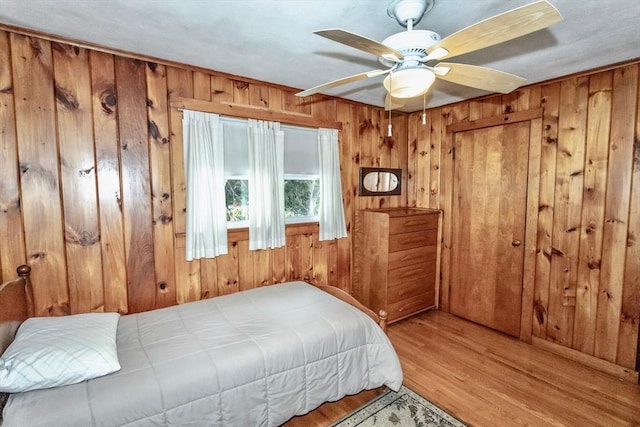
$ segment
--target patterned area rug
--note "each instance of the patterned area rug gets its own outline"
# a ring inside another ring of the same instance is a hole
[[[432,427],[439,426],[464,427],[464,424],[418,394],[403,385],[397,393],[390,390],[377,397],[362,407],[332,425],[332,427],[351,427],[355,426],[362,427]]]

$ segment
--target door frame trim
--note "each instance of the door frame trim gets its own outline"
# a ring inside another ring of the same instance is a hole
[[[543,108],[538,108],[519,112],[507,113],[502,115],[485,118],[452,124],[446,126],[446,133],[454,133],[474,130],[514,123],[525,121],[531,121],[537,119],[542,118],[543,114]]]

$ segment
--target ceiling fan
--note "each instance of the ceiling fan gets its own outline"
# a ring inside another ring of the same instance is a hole
[[[380,62],[388,68],[367,71],[319,85],[295,94],[301,97],[312,95],[335,87],[367,78],[385,75],[383,84],[387,92],[385,107],[389,110],[403,106],[406,99],[425,94],[437,78],[458,84],[497,93],[509,93],[525,83],[524,78],[508,73],[480,66],[438,61],[495,45],[545,28],[563,19],[557,9],[546,0],[541,0],[497,15],[467,27],[441,39],[439,34],[426,30],[413,30],[413,26],[433,7],[435,0],[393,0],[386,11],[408,30],[388,36],[381,42],[338,28],[315,31],[318,35],[377,56]]]

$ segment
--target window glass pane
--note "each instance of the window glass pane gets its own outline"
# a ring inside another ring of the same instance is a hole
[[[223,126],[224,158],[225,176],[229,177],[238,176],[247,176],[249,172],[249,165],[248,144],[247,127],[246,120],[242,121],[226,119],[222,120]]]
[[[282,129],[284,132],[284,174],[314,175],[318,176],[320,171],[319,162],[318,137],[318,129],[289,126],[283,125]]]
[[[284,198],[285,196],[285,218],[317,217],[319,213],[319,187],[320,189],[319,179],[285,179]]]
[[[226,216],[228,222],[244,221],[248,220],[248,180],[244,179],[227,179],[225,184],[226,208]]]

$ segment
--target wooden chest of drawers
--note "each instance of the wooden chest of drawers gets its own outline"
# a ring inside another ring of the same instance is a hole
[[[354,254],[354,277],[353,284],[354,296],[365,305],[377,312],[384,308],[388,313],[388,322],[393,322],[435,306],[436,298],[436,279],[438,260],[437,244],[440,215],[440,210],[408,208],[392,208],[394,209],[362,210],[356,212]]]

